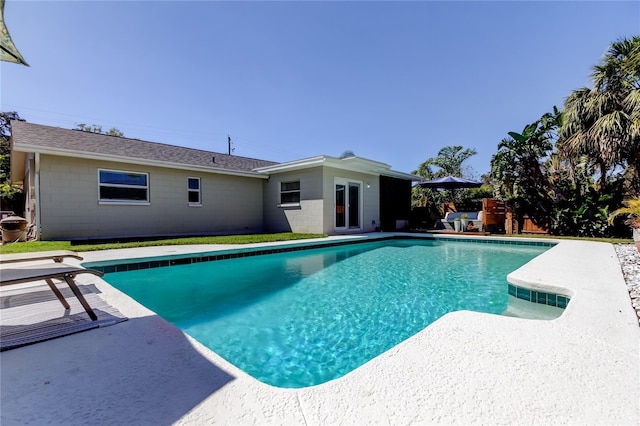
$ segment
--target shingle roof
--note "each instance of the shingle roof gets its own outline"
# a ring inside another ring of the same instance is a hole
[[[77,130],[72,130],[18,121],[12,121],[12,137],[15,149],[33,151],[39,150],[78,153],[95,154],[97,158],[102,155],[149,161],[161,162],[219,170],[246,172],[250,172],[254,169],[279,164],[274,162],[170,145],[127,138],[110,136]]]

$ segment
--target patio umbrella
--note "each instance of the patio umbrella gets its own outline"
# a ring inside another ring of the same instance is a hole
[[[5,0],[0,0],[0,60],[8,62],[12,62],[29,66],[24,59],[14,44],[10,36],[4,21],[4,6]]]
[[[451,176],[447,176],[445,177],[439,178],[427,181],[419,182],[418,186],[425,188],[444,189],[450,189],[471,188],[480,187],[483,182],[479,182],[457,177]]]

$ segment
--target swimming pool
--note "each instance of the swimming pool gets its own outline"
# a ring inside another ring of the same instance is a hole
[[[315,385],[340,377],[420,331],[448,312],[467,310],[501,314],[508,308],[511,290],[505,276],[550,247],[539,245],[487,244],[415,239],[392,239],[387,240],[222,260],[123,272],[107,272],[105,280],[159,314],[232,363],[257,379],[274,386],[293,388]]]

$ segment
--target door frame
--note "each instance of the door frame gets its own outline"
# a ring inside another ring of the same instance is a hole
[[[333,190],[333,218],[334,230],[339,232],[352,231],[363,231],[363,197],[364,193],[363,188],[363,181],[358,180],[338,177],[334,177]],[[357,227],[351,227],[349,222],[350,210],[352,208],[349,204],[349,190],[350,184],[357,185],[358,187],[358,221],[359,223]],[[345,188],[345,209],[344,213],[345,217],[345,226],[341,227],[337,227],[337,208],[336,185],[343,185]]]

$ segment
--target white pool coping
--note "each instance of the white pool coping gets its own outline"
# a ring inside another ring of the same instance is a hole
[[[376,424],[640,424],[640,328],[626,288],[615,250],[611,244],[562,240],[557,245],[508,276],[513,284],[541,289],[566,289],[572,300],[562,316],[552,321],[530,320],[463,311],[447,314],[424,330],[343,377],[320,385],[301,389],[277,389],[252,378],[99,278],[82,276],[78,281],[95,283],[106,300],[130,319],[126,322],[0,353],[0,423],[4,426],[22,424],[133,424],[137,425],[186,424],[283,424],[290,425]],[[234,246],[171,246],[82,253],[85,262],[210,251]]]

